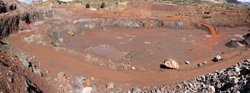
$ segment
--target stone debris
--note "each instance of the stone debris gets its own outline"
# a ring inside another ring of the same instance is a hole
[[[217,62],[223,60],[223,58],[219,55],[218,55],[215,57],[214,58],[212,61]]]
[[[190,61],[185,61],[186,64],[190,64]]]
[[[75,78],[76,81],[77,79],[78,83],[83,84],[81,83],[85,83],[85,77],[81,76],[79,76]]]
[[[92,89],[92,87],[85,87],[83,88],[81,93],[91,93]]]
[[[75,84],[74,83],[72,87],[75,89],[76,93],[81,93],[83,90],[81,87]]]
[[[106,86],[107,89],[113,89],[114,87],[114,86],[113,82],[109,82],[111,83],[107,83]]]
[[[221,69],[223,70],[213,72],[206,75],[202,75],[196,78],[186,81],[180,82],[182,83],[177,83],[169,85],[165,85],[159,88],[160,89],[154,89],[150,91],[153,93],[172,93],[174,90],[174,92],[183,93],[226,93],[249,93],[250,91],[250,82],[247,81],[250,80],[250,75],[249,77],[250,71],[250,65],[249,60],[245,60],[244,62],[240,62],[226,69]],[[218,59],[220,58],[222,57],[218,57]]]
[[[132,89],[132,93],[141,93],[141,89],[137,87],[136,87]]]
[[[169,68],[178,69],[179,69],[179,65],[175,60],[171,59],[167,59],[164,61],[164,65]]]
[[[196,65],[200,67],[201,65],[202,67],[202,63],[200,63]]]
[[[131,67],[132,70],[135,70],[135,67]]]
[[[58,78],[60,78],[66,75],[65,74],[64,72],[59,72],[58,74]]]
[[[28,60],[26,56],[21,56],[19,59],[23,64],[26,68],[27,66],[28,68],[29,64]]]

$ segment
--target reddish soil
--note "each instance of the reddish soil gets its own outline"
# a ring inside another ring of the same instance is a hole
[[[37,58],[36,62],[40,63],[43,68],[50,71],[49,76],[53,78],[57,77],[59,72],[65,72],[69,77],[84,76],[87,78],[93,77],[95,78],[94,83],[99,82],[109,82],[111,81],[115,83],[115,87],[129,89],[136,86],[142,87],[147,86],[153,87],[162,84],[168,84],[191,79],[200,75],[227,68],[242,60],[248,59],[250,56],[249,50],[243,46],[233,49],[226,47],[224,44],[233,39],[243,39],[242,36],[248,33],[249,27],[241,28],[237,28],[219,27],[215,29],[212,25],[200,22],[201,21],[209,22],[212,20],[200,20],[200,15],[193,17],[193,18],[177,15],[173,17],[166,18],[165,12],[161,14],[165,17],[159,18],[141,18],[155,16],[153,11],[161,11],[178,12],[176,13],[185,12],[196,13],[195,8],[191,6],[169,5],[165,5],[153,2],[131,2],[125,10],[115,10],[110,12],[90,11],[64,11],[67,9],[57,9],[59,13],[52,18],[45,19],[43,24],[36,26],[29,24],[29,28],[26,24],[20,27],[35,29],[33,32],[27,33],[17,33],[3,39],[2,41],[12,42],[10,45],[14,46],[16,51],[24,51],[31,55],[35,55]],[[143,21],[144,20],[152,20],[152,27],[153,25],[153,21],[184,21],[189,29],[168,29],[164,28],[144,29],[110,28],[106,28],[102,30],[81,30],[79,26],[76,26],[78,31],[84,32],[84,36],[77,33],[72,36],[67,34],[68,30],[63,28],[73,24],[69,22],[64,24],[61,26],[54,26],[53,22],[62,21],[69,19],[72,21],[81,18],[93,18],[130,19]],[[11,61],[0,58],[1,71],[5,73],[11,69],[12,71],[16,71],[17,75],[11,75],[18,80],[11,84],[5,82],[8,82],[6,78],[1,78],[0,89],[8,91],[5,92],[23,92],[21,91],[15,91],[26,88],[18,83],[24,83],[27,79],[36,85],[37,89],[45,90],[45,92],[56,92],[56,90],[52,91],[53,89],[46,80],[36,74],[32,73],[30,69],[19,66],[14,66],[11,62],[15,64],[20,63],[16,59]],[[38,38],[34,38],[34,43],[28,44],[22,40],[25,38],[33,35],[42,34],[46,37],[50,36],[50,30],[57,27],[59,28],[58,32],[62,31],[59,37],[63,37],[63,41],[65,41],[65,47],[74,50],[69,52],[80,53],[74,55],[69,53],[65,53],[66,49],[53,46],[54,42],[53,40],[48,40],[47,45],[49,46],[42,46],[41,44],[37,44]],[[170,58],[175,60],[180,64],[180,69],[167,69],[161,66],[166,58]],[[130,67],[125,70],[122,66],[115,69],[108,68],[110,60],[111,61],[118,64],[121,63],[132,63],[130,64],[136,68],[133,71]],[[197,24],[201,24],[209,28],[209,33],[205,31],[192,29],[191,20]],[[93,64],[87,63],[85,58],[89,53],[92,59],[99,60],[98,63]],[[210,61],[217,55],[221,56],[226,59],[218,62]],[[207,64],[200,67],[196,65],[204,62],[207,61]],[[4,53],[0,53],[2,55],[6,58],[10,58],[8,54]],[[1,77],[10,77],[6,74],[0,74]],[[17,86],[12,89],[9,87],[2,87],[5,86]],[[186,61],[190,61],[190,65],[183,63]],[[25,77],[26,79],[19,78],[18,76]],[[214,18],[220,15],[213,15]]]

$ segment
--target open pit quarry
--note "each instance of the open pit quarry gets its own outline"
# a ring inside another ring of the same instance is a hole
[[[119,3],[106,6],[106,8],[98,10],[93,9],[94,5],[89,8],[85,8],[85,4],[81,3],[60,3],[50,1],[42,2],[33,2],[29,4],[13,1],[0,1],[0,88],[0,93],[10,93],[16,92],[33,93],[104,93],[193,93],[197,92],[206,93],[218,93],[222,92],[231,93],[248,93],[250,89],[250,54],[249,50],[250,40],[250,11],[233,9],[207,8],[189,5],[180,5],[149,1],[136,1]]]

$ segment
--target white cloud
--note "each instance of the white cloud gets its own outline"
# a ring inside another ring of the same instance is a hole
[[[250,2],[250,0],[239,0],[237,1],[246,2]]]

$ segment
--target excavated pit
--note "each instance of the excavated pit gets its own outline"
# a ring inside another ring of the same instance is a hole
[[[55,22],[56,28],[53,28],[50,32],[51,38],[53,38],[53,45],[60,47],[65,47],[73,50],[82,54],[88,54],[92,55],[101,59],[109,59],[114,62],[117,63],[123,62],[127,63],[131,63],[138,68],[160,68],[159,64],[162,64],[166,58],[170,58],[175,59],[178,63],[182,63],[188,60],[195,61],[198,59],[217,55],[224,52],[232,50],[224,45],[231,39],[226,37],[227,33],[224,34],[224,31],[219,32],[225,35],[219,35],[213,26],[207,24],[201,23],[194,23],[190,24],[193,29],[188,28],[185,23],[177,20],[176,21],[155,19],[144,19],[139,20],[133,19],[119,19],[97,18],[85,18],[87,19],[68,20],[59,22]],[[244,31],[240,32],[229,33],[232,34],[244,35],[246,33]],[[74,36],[68,34],[69,30],[73,32]],[[62,38],[64,42],[61,45],[59,38]],[[115,69],[119,69],[119,66],[109,67]],[[102,65],[103,63],[97,63],[96,64]],[[211,32],[211,29],[214,29],[214,32]]]
[[[99,86],[104,85],[99,83],[114,81],[117,87],[121,87],[125,89],[131,89],[132,87],[157,86],[160,84],[168,84],[176,82],[181,82],[198,76],[205,73],[209,73],[218,70],[229,67],[231,65],[235,64],[236,60],[241,58],[240,53],[244,52],[245,46],[237,46],[237,48],[228,48],[225,44],[231,40],[238,40],[243,39],[243,35],[247,33],[246,29],[240,29],[241,27],[223,24],[209,24],[197,22],[191,22],[189,23],[183,22],[178,19],[173,20],[148,18],[133,19],[123,18],[70,18],[60,19],[55,17],[51,17],[55,11],[49,11],[14,15],[7,18],[2,18],[0,23],[2,23],[1,28],[2,44],[8,44],[14,47],[10,49],[14,51],[22,51],[37,57],[36,61],[44,68],[49,71],[48,75],[53,78],[57,78],[59,72],[64,72],[72,76],[71,77],[83,76],[87,78],[96,77],[91,82]],[[176,60],[180,66],[179,70],[168,69],[162,65],[165,58],[170,58]],[[223,58],[234,59],[234,61],[226,60],[225,61],[216,63],[212,61],[213,57],[220,54]],[[22,22],[26,23],[29,27],[29,29],[23,29],[19,24]],[[101,87],[100,91],[104,90],[107,91],[106,87]],[[197,65],[204,62],[207,62],[203,66]],[[1,46],[2,50],[5,50],[6,46]],[[185,64],[185,61],[190,61],[189,65]],[[74,35],[67,34],[71,31]],[[136,69],[130,69],[134,67]]]

